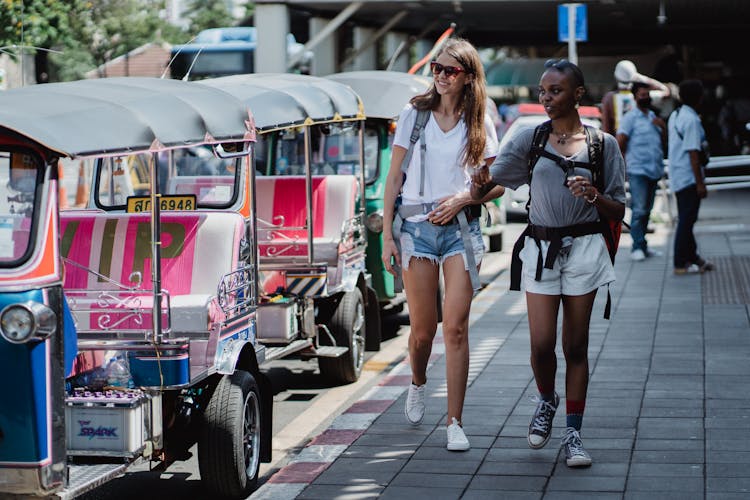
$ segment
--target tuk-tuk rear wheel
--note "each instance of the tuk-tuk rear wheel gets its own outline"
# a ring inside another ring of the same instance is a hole
[[[246,371],[238,370],[233,374],[223,376],[216,388],[204,413],[204,423],[198,445],[200,474],[204,487],[215,495],[225,498],[246,498],[257,486],[260,461],[260,442],[261,418],[259,389],[254,377]]]
[[[349,292],[345,292],[329,323],[331,332],[335,339],[338,346],[350,348],[347,352],[336,358],[318,358],[319,367],[322,375],[338,383],[350,383],[358,380],[364,363],[365,343],[365,310],[364,301],[360,290],[356,288]]]

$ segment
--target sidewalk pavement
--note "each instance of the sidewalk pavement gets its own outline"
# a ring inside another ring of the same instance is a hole
[[[589,469],[569,469],[558,446],[565,423],[564,402],[555,416],[553,438],[543,450],[531,450],[526,443],[528,424],[535,405],[530,398],[537,393],[529,361],[528,325],[523,293],[508,292],[508,273],[503,273],[475,298],[471,318],[471,364],[463,420],[472,448],[464,454],[445,450],[446,399],[444,345],[438,331],[428,373],[427,410],[423,423],[415,428],[406,423],[403,412],[410,372],[407,360],[396,366],[379,385],[339,416],[250,498],[257,499],[489,499],[581,499],[728,499],[750,498],[750,399],[746,396],[750,370],[750,235],[747,224],[748,190],[742,196],[713,194],[706,203],[696,234],[702,254],[717,264],[716,271],[702,275],[674,276],[671,263],[671,228],[662,224],[649,238],[650,246],[665,253],[635,264],[629,260],[630,238],[623,234],[616,266],[618,281],[612,288],[613,313],[611,322],[602,318],[606,294],[599,292],[592,317],[589,352],[591,374],[582,432],[583,442],[595,461]],[[557,391],[563,398],[565,366],[558,341]]]

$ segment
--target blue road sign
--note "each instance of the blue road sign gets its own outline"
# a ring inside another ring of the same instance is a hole
[[[573,4],[575,7],[575,40],[583,42],[587,41],[588,37],[587,26],[587,6],[584,4]],[[569,42],[569,37],[568,17],[569,15],[569,4],[558,4],[558,40],[561,42]]]

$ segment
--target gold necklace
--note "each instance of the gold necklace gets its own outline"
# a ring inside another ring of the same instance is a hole
[[[564,133],[553,131],[552,133],[558,137],[556,142],[563,145],[566,144],[568,139],[571,138],[580,133],[584,131],[583,125],[576,130],[571,133]]]

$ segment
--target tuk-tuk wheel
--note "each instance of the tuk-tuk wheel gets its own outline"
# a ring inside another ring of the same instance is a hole
[[[319,368],[323,376],[339,383],[350,383],[358,380],[364,363],[365,345],[365,312],[364,301],[360,290],[357,288],[345,293],[330,321],[330,328],[338,346],[350,348],[346,353],[336,358],[318,358]]]
[[[257,486],[260,461],[261,421],[259,388],[252,375],[245,371],[237,370],[234,374],[222,376],[208,404],[204,414],[204,423],[198,445],[200,474],[204,487],[213,494],[226,498],[246,498]]]

